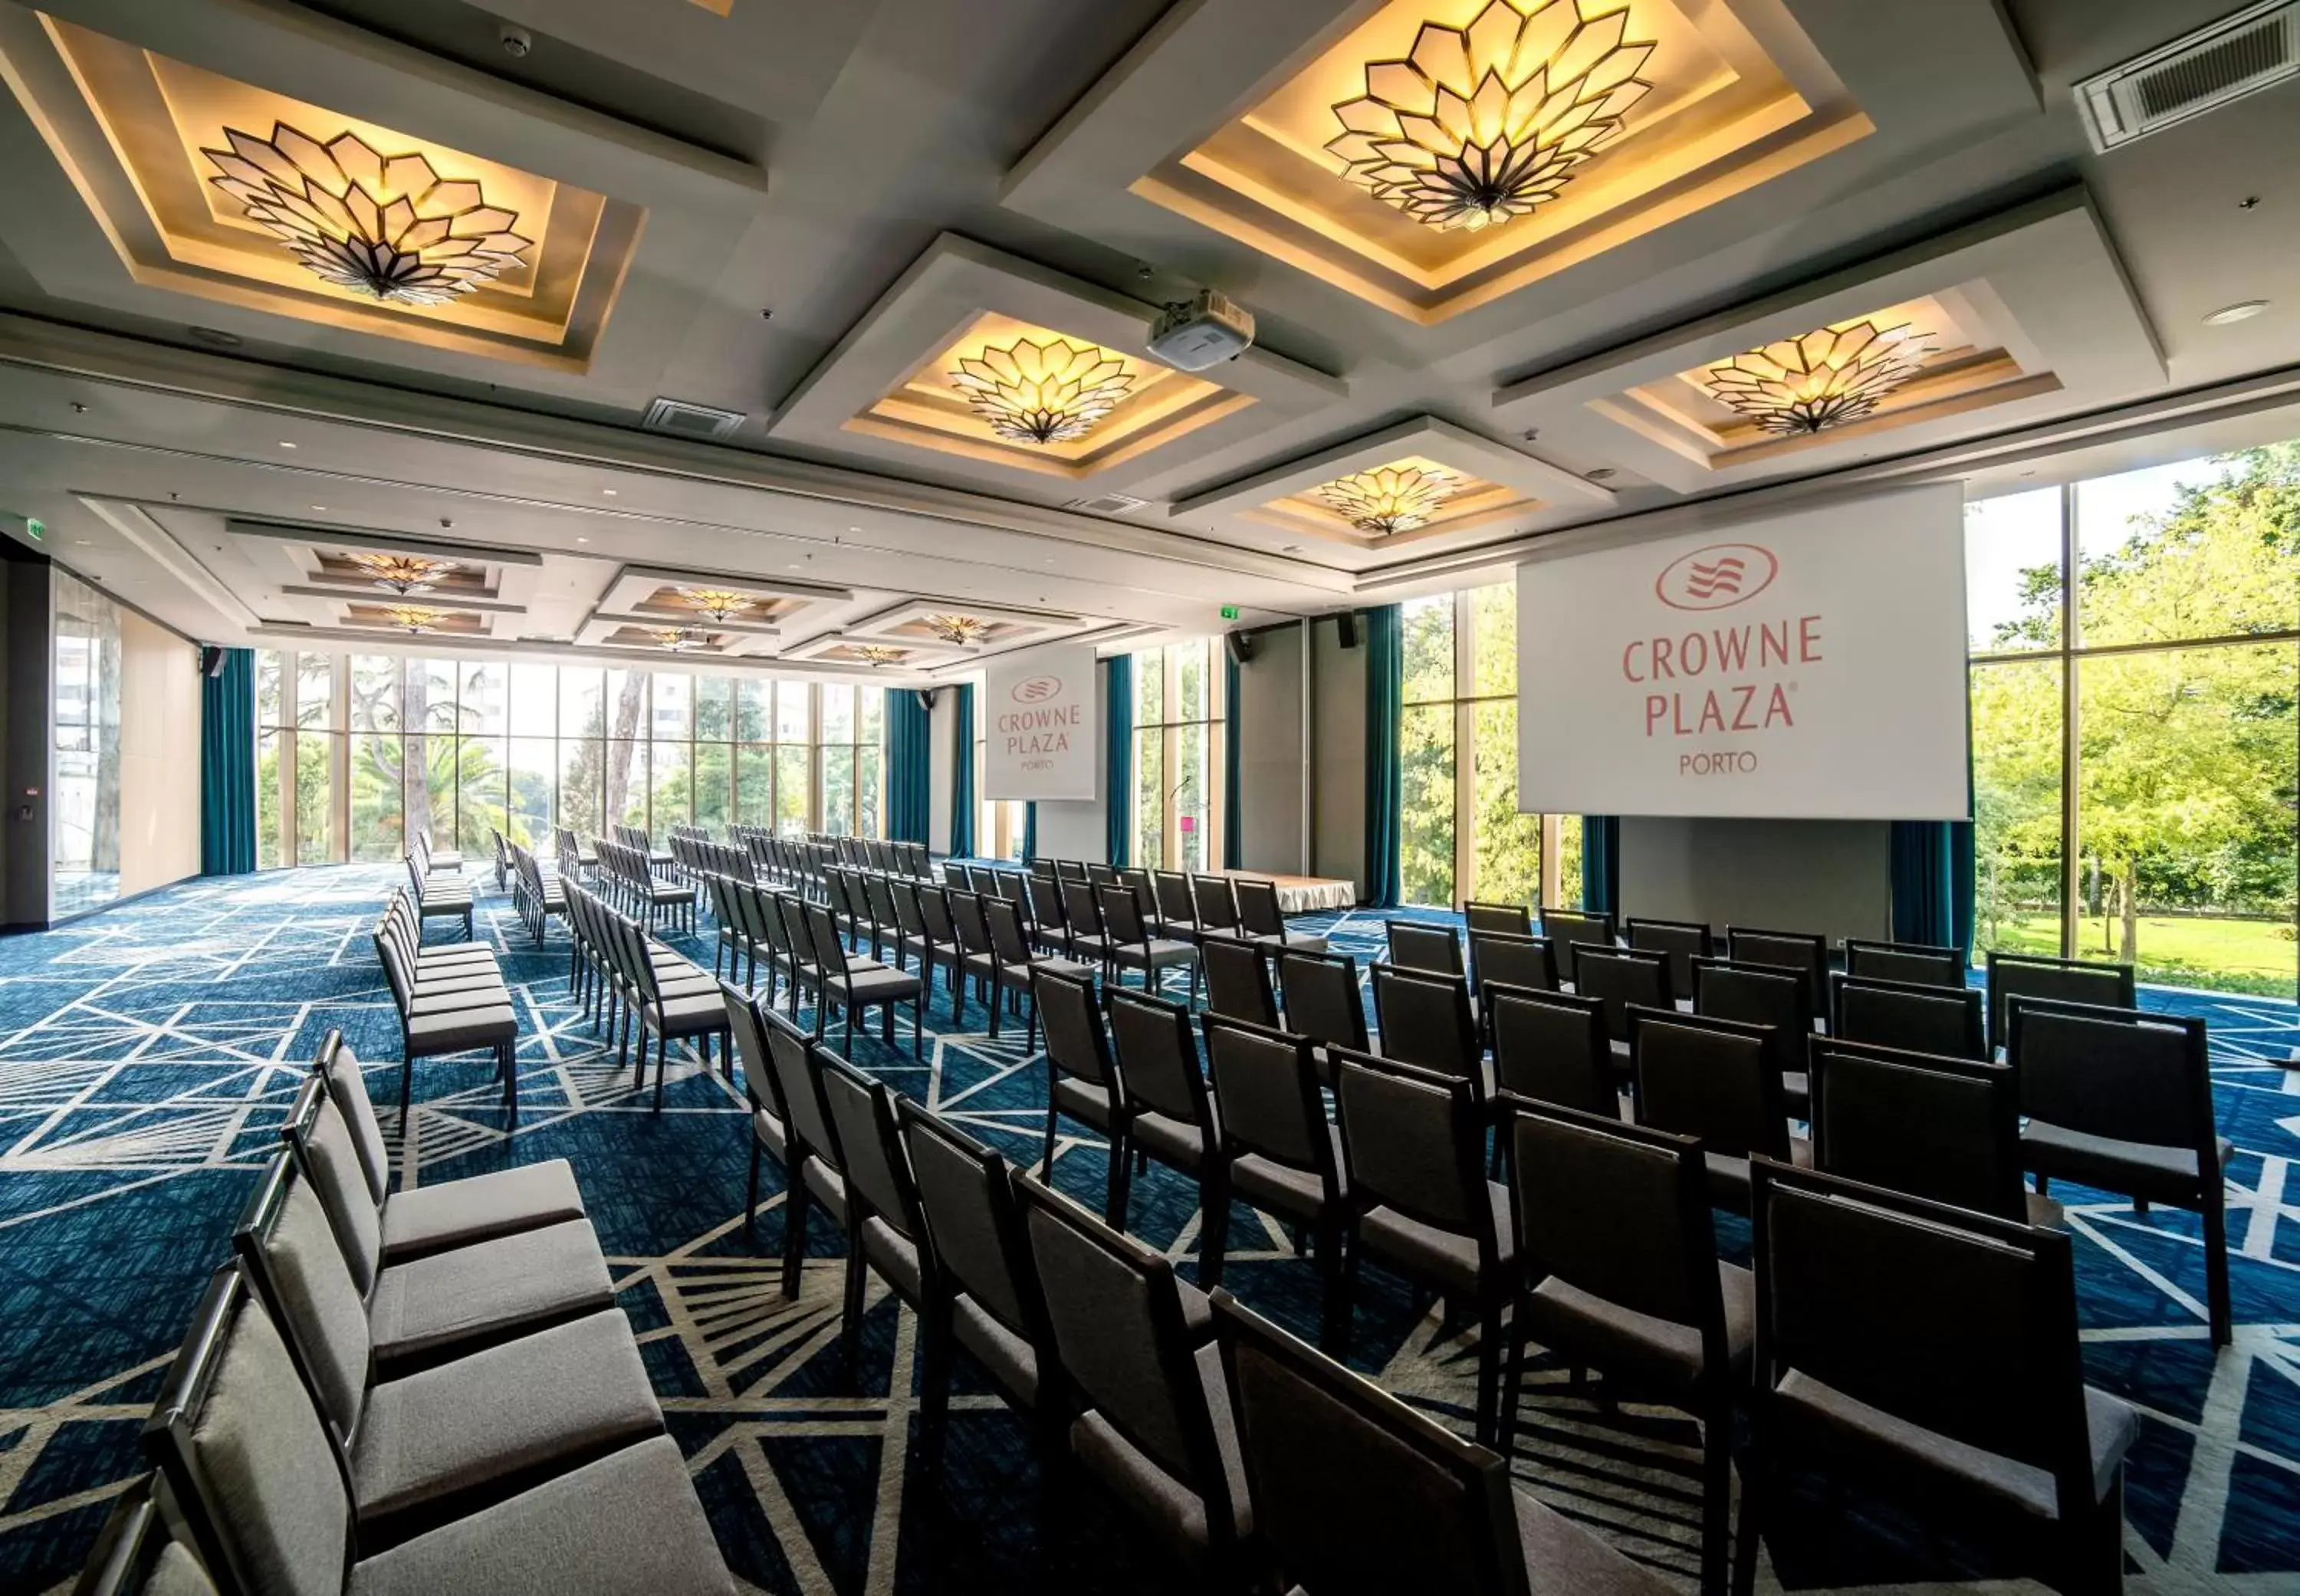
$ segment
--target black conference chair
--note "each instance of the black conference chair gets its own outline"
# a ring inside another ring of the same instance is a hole
[[[1750,1159],[1763,1155],[1784,1162],[1810,1163],[1810,1143],[1790,1136],[1770,1027],[1646,1009],[1632,1009],[1629,1015],[1629,1040],[1639,1124],[1697,1138],[1703,1145],[1714,1203],[1746,1213],[1748,1201]]]
[[[1808,1096],[1805,1043],[1814,1034],[1808,980],[1804,972],[1774,966],[1737,964],[1728,960],[1702,960],[1694,961],[1693,1011],[1698,1015],[1771,1027],[1777,1063],[1782,1074],[1785,1108],[1792,1118],[1806,1118]]]
[[[1812,1163],[1819,1170],[2018,1223],[2041,1220],[2022,1178],[2017,1085],[2011,1067],[1988,1061],[1909,1052],[1844,1039],[1814,1037],[1810,1045]]]
[[[1280,1023],[1271,969],[1271,950],[1267,944],[1233,937],[1217,935],[1206,937],[1200,948],[1205,976],[1207,1011],[1274,1028]]]
[[[1989,1055],[1983,1031],[1983,993],[1978,990],[1858,977],[1839,973],[1832,976],[1830,1034],[1836,1037],[1922,1052],[1969,1059],[1984,1059]]]
[[[1112,1053],[1095,982],[1041,966],[1032,971],[1033,1003],[1045,1032],[1048,1095],[1040,1172],[1051,1181],[1059,1119],[1064,1116],[1092,1127],[1105,1136],[1109,1149],[1104,1216],[1113,1224],[1122,1225],[1127,1200],[1129,1112],[1122,1076]]]
[[[1628,945],[1633,951],[1663,954],[1670,960],[1672,990],[1680,994],[1691,992],[1693,960],[1714,955],[1713,935],[1708,924],[1630,917],[1624,922]]]
[[[1327,1049],[1342,1047],[1365,1052],[1371,1046],[1355,961],[1350,956],[1284,947],[1277,957],[1287,1029],[1310,1037],[1318,1047],[1321,1071],[1330,1079],[1330,1068],[1325,1063]]]
[[[1845,940],[1846,973],[1854,977],[1957,988],[1967,985],[1968,965],[1962,952],[1955,947],[1848,938]]]
[[[1384,922],[1389,966],[1396,968],[1444,976],[1458,976],[1464,973],[1461,945],[1454,927],[1392,919]]]
[[[1576,993],[1599,999],[1604,1006],[1610,1032],[1614,1038],[1625,1041],[1629,1033],[1627,1010],[1632,1005],[1665,1010],[1673,1008],[1675,993],[1668,955],[1585,946],[1575,950]]]
[[[1611,913],[1574,911],[1544,907],[1539,914],[1539,934],[1552,942],[1561,977],[1568,982],[1578,982],[1575,954],[1582,946],[1610,950],[1617,945],[1614,919]]]
[[[1830,963],[1826,938],[1818,935],[1763,930],[1728,926],[1726,957],[1735,963],[1771,966],[1796,970],[1804,977],[1812,1004],[1811,1018],[1824,1020]]]
[[[1466,977],[1402,971],[1386,965],[1375,965],[1371,976],[1383,1056],[1471,1081],[1481,1093],[1485,1091],[1482,1037],[1471,1010]]]
[[[1202,1068],[1189,1007],[1159,996],[1112,987],[1104,993],[1111,1042],[1123,1093],[1128,1143],[1138,1154],[1152,1159],[1196,1182],[1201,1196],[1201,1284],[1218,1283],[1225,1249],[1229,1210],[1226,1161],[1221,1156],[1221,1133]],[[1122,1193],[1115,1222],[1123,1229],[1128,1215]]]
[[[1497,985],[1488,987],[1488,1018],[1494,1052],[1496,1082],[1498,1089],[1522,1098],[1616,1119],[1621,1117],[1621,1091],[1627,1074],[1612,1048],[1603,1002],[1596,998]]]
[[[1532,916],[1529,907],[1521,904],[1468,901],[1462,905],[1465,930],[1471,935],[1485,932],[1521,936],[1533,935]]]
[[[2137,987],[2133,966],[1992,952],[1986,955],[1986,983],[1988,1004],[1988,1042],[1993,1048],[2009,1045],[2007,1003],[2012,998],[2021,997],[2117,1009],[2133,1009],[2137,1003]]]

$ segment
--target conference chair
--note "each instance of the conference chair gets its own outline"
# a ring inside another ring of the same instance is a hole
[[[1524,904],[1464,901],[1462,909],[1466,932],[1474,938],[1479,933],[1495,933],[1522,937],[1533,935],[1532,913]]]
[[[1192,874],[1188,879],[1202,940],[1247,939],[1233,881],[1228,876],[1202,874]]]
[[[508,1126],[517,1127],[517,1018],[498,969],[453,977],[421,989],[396,940],[379,932],[371,938],[385,971],[400,1025],[403,1060],[400,1098],[401,1125],[408,1124],[413,1069],[420,1060],[483,1052],[491,1055],[503,1091]]]
[[[1583,946],[1609,951],[1617,945],[1613,917],[1610,913],[1573,911],[1543,907],[1538,917],[1538,933],[1551,941],[1556,955],[1561,977],[1568,982],[1578,982],[1575,953]]]
[[[1688,1412],[1699,1421],[1702,1434],[1702,1590],[1722,1596],[1727,1584],[1734,1400],[1748,1381],[1754,1336],[1754,1279],[1749,1270],[1719,1259],[1701,1141],[1554,1106],[1504,1099],[1517,1227],[1523,1243],[1524,1281],[1512,1318],[1507,1392],[1520,1390],[1529,1338],[1569,1365],[1578,1388],[1585,1367],[1598,1370],[1607,1388]],[[1497,1451],[1512,1456],[1516,1403],[1505,1402]]]
[[[1807,1118],[1806,1042],[1814,1033],[1809,978],[1804,971],[1777,966],[1736,963],[1724,958],[1695,960],[1692,1012],[1704,1017],[1771,1027],[1778,1066],[1782,1075],[1785,1107],[1792,1119]]]
[[[1241,927],[1247,935],[1286,950],[1298,949],[1308,952],[1324,952],[1328,946],[1326,937],[1288,931],[1274,882],[1240,877],[1234,881]]]
[[[1104,927],[1097,884],[1066,880],[1061,888],[1064,919],[1068,927],[1068,952],[1072,959],[1099,966],[1105,975],[1109,972],[1111,942]]]
[[[2006,1059],[2019,1084],[2023,1161],[2043,1193],[2054,1178],[2130,1197],[2141,1214],[2153,1201],[2197,1213],[2202,1220],[2210,1330],[2214,1345],[2229,1345],[2233,1331],[2226,1232],[2224,1172],[2233,1143],[2217,1132],[2205,1022],[2203,1018],[2021,997],[2011,1000]]]
[[[1484,988],[1496,983],[1547,991],[1557,990],[1558,981],[1554,948],[1546,938],[1489,931],[1471,930],[1467,937],[1471,974],[1482,1013]]]
[[[1189,875],[1179,871],[1159,870],[1151,873],[1154,891],[1155,927],[1162,935],[1194,943],[1203,936],[1204,929],[1200,920]]]
[[[1141,969],[1145,990],[1157,990],[1166,968],[1187,968],[1189,975],[1189,1002],[1196,1002],[1200,974],[1196,946],[1188,941],[1156,936],[1142,914],[1133,888],[1122,885],[1099,889],[1103,923],[1107,936],[1105,953],[1114,984],[1128,968]]]
[[[1240,1440],[1240,1463],[1257,1550],[1271,1567],[1273,1589],[1338,1596],[1665,1596],[1672,1587],[1582,1527],[1514,1488],[1509,1461],[1495,1451],[1462,1440],[1442,1424],[1239,1305],[1225,1289],[1211,1298],[1212,1327]]]
[[[1275,1028],[1280,1022],[1271,971],[1271,952],[1265,944],[1219,935],[1208,937],[1200,946],[1205,977],[1207,1011]]]
[[[767,1048],[765,1022],[761,1018],[762,1009],[772,1012],[771,997],[756,997],[729,981],[721,983],[731,1047],[735,1052],[748,1108],[748,1168],[746,1206],[746,1234],[755,1229],[761,1154],[771,1156],[788,1184],[791,1164],[787,1113],[782,1107]]]
[[[1031,994],[1030,974],[1042,966],[1062,973],[1091,980],[1096,973],[1093,967],[1057,955],[1034,952],[1016,905],[1004,899],[984,899],[981,905],[984,926],[990,943],[988,980],[994,993],[1011,994],[1012,1000],[1028,1004],[1026,1052],[1036,1052],[1038,1018]],[[995,1001],[991,1009],[989,1035],[995,1040],[999,1033],[998,1008]]]
[[[1625,922],[1627,943],[1630,950],[1666,955],[1670,962],[1672,991],[1679,994],[1691,992],[1693,960],[1710,957],[1714,953],[1713,937],[1708,924],[1630,917]]]
[[[1226,1244],[1229,1214],[1227,1162],[1221,1156],[1221,1132],[1199,1057],[1190,1008],[1159,996],[1112,986],[1104,995],[1112,1051],[1121,1088],[1129,1147],[1139,1157],[1154,1160],[1195,1181],[1199,1189],[1201,1251],[1198,1275],[1202,1289],[1219,1282]],[[1113,1223],[1123,1230],[1129,1216],[1123,1193]]]
[[[1785,1517],[1779,1477],[1791,1467],[1871,1475],[1895,1484],[1898,1502],[1966,1529],[2005,1522],[2038,1550],[2036,1567],[2063,1592],[2112,1592],[2121,1588],[2123,1563],[2122,1461],[2139,1428],[2127,1404],[2083,1384],[2071,1237],[1762,1159],[1752,1170],[1752,1229],[1757,1303],[1751,1426],[1734,1573],[1738,1593],[1752,1590],[1758,1544]]]
[[[1502,1319],[1519,1266],[1519,1250],[1506,1189],[1484,1175],[1487,1110],[1474,1082],[1339,1048],[1330,1051],[1349,1213],[1338,1321],[1338,1344],[1346,1349],[1360,1261],[1369,1256],[1410,1282],[1474,1307],[1479,1324],[1475,1436],[1489,1445],[1497,1435],[1503,1356]]]
[[[2029,998],[2113,1009],[2131,1009],[2137,1006],[2137,987],[2133,966],[1991,951],[1986,954],[1985,977],[1988,1005],[1988,1042],[1993,1048],[2009,1045],[2008,1002],[2014,998]]]
[[[1585,944],[1575,951],[1575,993],[1597,998],[1604,1003],[1610,1033],[1615,1039],[1625,1041],[1629,1034],[1627,1010],[1631,1004],[1664,1010],[1673,1008],[1675,995],[1669,957],[1663,954],[1633,952],[1618,948],[1599,948]]]
[[[1328,1051],[1338,1046],[1367,1052],[1371,1046],[1355,962],[1349,955],[1287,948],[1279,952],[1278,966],[1287,1029],[1310,1037],[1316,1047],[1322,1075],[1331,1079],[1326,1060]]]
[[[1990,1055],[1983,1034],[1984,995],[1979,990],[1851,977],[1839,972],[1831,977],[1830,1035],[1915,1052],[1969,1059],[1985,1059]]]
[[[1454,927],[1392,919],[1385,921],[1388,966],[1396,968],[1450,977],[1459,977],[1465,972],[1460,943]]]
[[[1223,1588],[1237,1581],[1244,1503],[1237,1499],[1229,1459],[1238,1455],[1238,1440],[1217,1358],[1200,1351],[1210,1314],[1204,1296],[1175,1276],[1171,1262],[1029,1175],[1017,1175],[1036,1270],[1042,1286],[1054,1346],[1079,1408],[1068,1431],[1072,1455],[1209,1585]]]
[[[1961,989],[1968,985],[1968,962],[1961,949],[1927,944],[1848,938],[1844,941],[1846,974],[1864,979],[1872,978]]]
[[[922,1058],[924,995],[922,978],[917,975],[888,968],[870,960],[850,960],[839,940],[829,909],[810,903],[804,910],[818,962],[815,1032],[818,1039],[822,1033],[825,1013],[834,1005],[845,1011],[846,1045],[852,1050],[857,1015],[876,1008],[880,1011],[882,1044],[894,1046],[895,1006],[906,1001],[913,1010],[913,1058]]]
[[[1826,938],[1817,935],[1760,930],[1728,926],[1726,957],[1734,963],[1763,965],[1796,970],[1804,977],[1812,1005],[1811,1018],[1825,1021],[1829,960]]]
[[[1486,1090],[1482,1036],[1471,1004],[1466,977],[1421,974],[1379,964],[1372,968],[1371,982],[1383,1056],[1470,1081],[1482,1095]]]
[[[823,1049],[818,1054],[823,1105],[838,1146],[847,1195],[847,1256],[843,1316],[843,1341],[849,1376],[858,1365],[863,1317],[866,1269],[876,1272],[896,1296],[917,1312],[921,1327],[936,1324],[941,1316],[929,1309],[934,1286],[922,1255],[924,1227],[920,1200],[898,1126],[893,1093],[886,1085]],[[940,1350],[921,1346],[922,1365],[940,1358]]]
[[[234,1591],[315,1596],[382,1596],[388,1592],[581,1589],[611,1596],[730,1596],[734,1589],[677,1442],[659,1435],[629,1445],[380,1551],[358,1536],[350,1484],[319,1411],[303,1390],[287,1344],[237,1266],[226,1265],[212,1274],[141,1434],[200,1561]]]
[[[1045,1031],[1048,1093],[1043,1151],[1039,1168],[1050,1181],[1059,1119],[1064,1115],[1103,1134],[1108,1144],[1104,1217],[1121,1226],[1126,1210],[1129,1162],[1128,1098],[1120,1068],[1113,1056],[1094,981],[1042,967],[1033,971],[1034,1003]]]
[[[712,1060],[712,1041],[725,1035],[725,1010],[713,977],[680,957],[675,964],[654,957],[654,944],[637,925],[627,923],[621,927],[633,988],[631,1010],[638,1028],[638,1081],[644,1081],[647,1035],[654,1034],[656,1052],[654,1108],[661,1110],[667,1075],[669,1045],[677,1039],[691,1042],[707,1072]],[[731,1062],[722,1056],[722,1067],[731,1075]]]
[[[788,1301],[798,1300],[807,1242],[807,1222],[811,1208],[819,1201],[842,1237],[850,1234],[848,1191],[840,1151],[821,1087],[818,1043],[792,1020],[770,1010],[760,1011],[776,1093],[784,1111],[788,1151],[783,1161],[787,1171],[780,1292]]]
[[[1634,1007],[1629,1012],[1629,1035],[1639,1125],[1694,1137],[1703,1145],[1712,1202],[1746,1214],[1749,1203],[1750,1159],[1762,1156],[1800,1164],[1810,1163],[1810,1142],[1789,1135],[1770,1027]]]
[[[2050,1203],[2030,1194],[2023,1181],[2017,1082],[2011,1067],[1989,1061],[1915,1052],[1844,1039],[1814,1037],[1810,1042],[1812,1165],[1817,1170],[2018,1223],[2045,1223],[2050,1217]]]
[[[162,1502],[167,1489],[158,1474],[147,1473],[132,1480],[115,1498],[77,1583],[71,1586],[72,1596],[217,1596],[217,1588],[193,1552],[174,1537],[171,1525],[183,1522],[183,1515],[171,1500]]]
[[[1602,1001],[1595,998],[1495,983],[1488,987],[1488,1019],[1493,1047],[1496,1089],[1522,1098],[1615,1119],[1621,1118],[1621,1090],[1627,1077],[1624,1062],[1614,1052]]]

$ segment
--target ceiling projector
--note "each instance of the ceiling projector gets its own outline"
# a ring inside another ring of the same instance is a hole
[[[1148,352],[1171,367],[1185,371],[1197,371],[1237,356],[1254,344],[1254,317],[1221,294],[1211,289],[1200,291],[1191,301],[1167,303],[1154,326],[1147,345]]]

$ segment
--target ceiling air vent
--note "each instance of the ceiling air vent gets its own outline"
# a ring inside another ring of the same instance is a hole
[[[1142,508],[1147,500],[1113,492],[1070,501],[1065,507],[1075,511],[1099,515],[1117,515]]]
[[[2300,0],[2265,0],[2075,85],[2073,92],[2094,150],[2102,154],[2300,74]]]
[[[649,405],[643,422],[647,428],[679,436],[705,440],[721,439],[732,435],[746,419],[746,414],[660,396]]]

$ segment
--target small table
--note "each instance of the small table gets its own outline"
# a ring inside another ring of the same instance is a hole
[[[1349,908],[1355,903],[1355,888],[1354,881],[1280,874],[1241,869],[1223,869],[1206,873],[1232,878],[1269,881],[1274,886],[1279,910],[1286,916]]]

